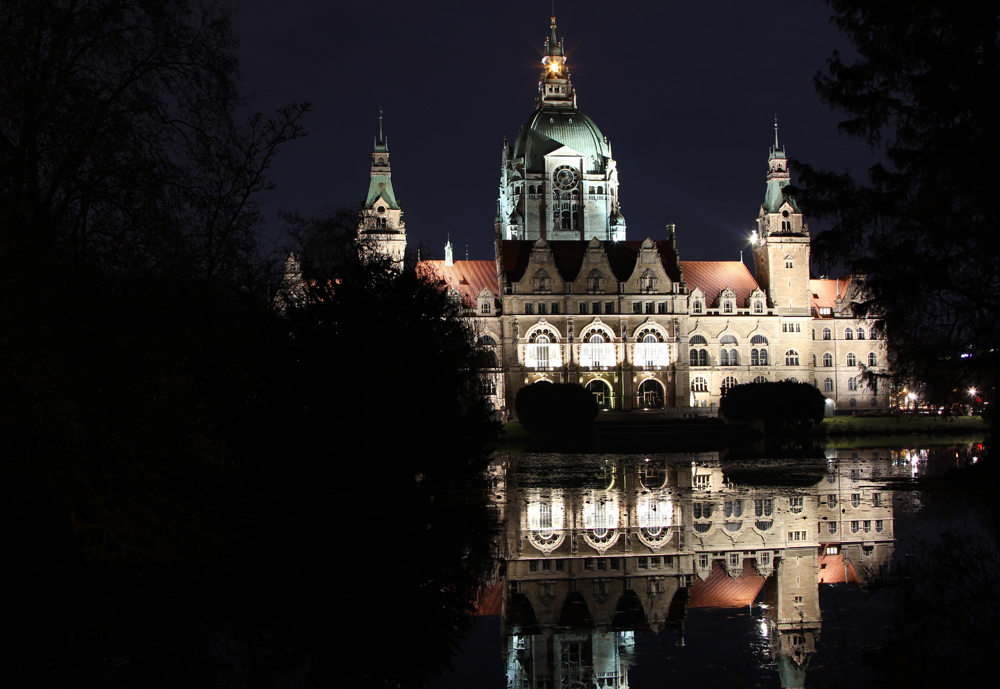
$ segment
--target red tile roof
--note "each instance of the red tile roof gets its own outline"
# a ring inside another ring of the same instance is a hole
[[[821,555],[819,559],[819,583],[842,583],[846,582],[851,584],[860,585],[860,581],[852,563],[845,564],[842,553],[834,555]]]
[[[739,261],[680,261],[683,273],[689,292],[698,287],[705,293],[709,308],[718,306],[720,292],[727,287],[736,292],[738,308],[746,305],[746,300],[753,291],[758,288],[758,284],[745,265]]]
[[[837,299],[846,295],[848,286],[850,282],[850,276],[836,279],[810,279],[810,286],[812,313],[814,317],[820,317],[819,308],[829,308],[831,313],[822,317],[832,317],[836,304]]]
[[[502,615],[502,610],[505,578],[501,578],[489,589],[481,593],[480,597],[474,603],[477,616],[487,616]]]
[[[757,574],[751,559],[745,558],[743,562],[743,572],[736,580],[729,576],[720,561],[713,561],[712,572],[704,581],[695,576],[688,607],[711,607],[732,608],[748,606],[754,601],[764,584],[766,578]]]
[[[455,261],[453,266],[447,266],[443,260],[426,260],[418,263],[416,267],[417,275],[426,275],[439,282],[447,289],[453,289],[460,293],[463,298],[474,304],[478,295],[484,288],[488,288],[495,297],[499,296],[496,272],[496,262],[491,260]]]

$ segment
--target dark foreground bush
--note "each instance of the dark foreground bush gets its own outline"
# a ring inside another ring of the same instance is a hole
[[[821,423],[824,416],[826,398],[817,388],[806,383],[783,381],[778,382],[756,383],[738,385],[728,389],[720,404],[720,412],[729,422],[748,423],[755,421],[763,421],[769,425],[776,425],[784,427],[807,427]]]
[[[599,409],[594,395],[581,386],[573,383],[556,384],[546,381],[541,381],[525,387],[518,391],[515,400],[515,407],[518,418],[524,428],[532,432],[547,432],[569,430],[588,427],[598,415]]]

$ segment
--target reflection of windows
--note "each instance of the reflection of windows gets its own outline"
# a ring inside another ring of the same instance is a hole
[[[828,530],[830,534],[836,534],[837,530],[837,522],[833,521],[832,521],[828,523]]]
[[[870,352],[868,356],[868,366],[873,367],[877,366],[877,356],[874,352]]]
[[[852,508],[858,508],[860,504],[861,495],[856,493],[851,495],[851,504]]]
[[[709,559],[709,555],[704,553],[699,555],[699,568],[703,569],[708,568],[710,563]]]
[[[754,499],[755,511],[755,517],[768,517],[772,515],[773,509],[773,500],[768,498],[768,499]]]
[[[884,530],[884,524],[883,520],[876,520],[875,523],[875,528],[876,532],[882,533]]]
[[[872,524],[871,520],[865,520],[864,519],[862,528],[865,533],[869,533],[871,531],[872,525]]]
[[[802,511],[803,507],[803,499],[800,495],[795,497],[790,497],[789,500],[790,510],[794,513],[798,513]]]
[[[693,505],[693,513],[695,519],[707,519],[711,518],[712,512],[712,504],[707,502],[695,502]]]
[[[857,359],[854,353],[848,353],[846,360],[847,366],[852,367],[857,366]]]
[[[825,367],[833,367],[833,358],[831,353],[825,353],[822,358],[824,368]]]
[[[855,534],[859,532],[860,528],[860,522],[858,521],[851,521],[851,532]]]
[[[831,340],[832,338],[832,332],[830,328],[823,328],[822,333],[822,339],[825,340]]]
[[[828,497],[827,502],[828,508],[832,509],[836,508],[838,503],[838,499],[836,495],[830,495]]]
[[[726,500],[724,505],[725,517],[728,518],[738,518],[742,517],[743,511],[743,500]]]
[[[711,480],[711,476],[707,474],[699,474],[694,477],[694,484],[695,488],[701,490],[705,490],[709,488]]]
[[[872,503],[873,507],[881,507],[881,493],[872,493]]]

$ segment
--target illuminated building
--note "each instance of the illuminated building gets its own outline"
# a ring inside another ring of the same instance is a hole
[[[757,216],[753,247],[756,279],[741,261],[684,261],[678,256],[674,224],[662,238],[628,239],[621,209],[618,169],[608,140],[594,122],[577,108],[577,97],[553,17],[534,111],[513,141],[504,143],[494,232],[496,252],[493,260],[455,261],[449,245],[444,261],[422,261],[417,268],[466,300],[475,315],[481,342],[496,355],[494,406],[512,413],[514,397],[521,387],[542,380],[577,383],[591,390],[604,410],[662,410],[671,416],[714,415],[724,389],[741,383],[793,380],[815,384],[828,399],[828,413],[888,407],[887,391],[870,389],[862,376],[864,367],[878,371],[885,365],[886,349],[867,323],[854,317],[852,307],[861,286],[850,279],[810,279],[810,231],[794,201],[783,198],[782,189],[790,180],[786,155],[776,136],[769,153],[765,197]],[[401,235],[376,235],[396,253],[406,242],[386,167],[384,175],[373,167],[371,191],[363,213],[363,234],[386,214],[388,225],[379,225],[375,233],[397,229]],[[376,190],[376,180],[385,178],[388,195]],[[632,236],[643,237],[644,228],[633,227]],[[387,152],[381,142],[374,157]]]

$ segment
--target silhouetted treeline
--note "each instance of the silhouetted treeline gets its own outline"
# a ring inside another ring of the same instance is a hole
[[[308,106],[288,106],[272,117],[237,117],[234,42],[225,11],[194,7],[185,0],[87,0],[83,2],[14,0],[0,6],[0,134],[0,408],[3,503],[14,543],[5,571],[5,620],[14,633],[3,664],[13,686],[49,684],[68,686],[253,686],[279,683],[307,686],[343,677],[368,685],[414,684],[444,661],[491,559],[490,514],[468,496],[482,490],[483,445],[495,430],[482,403],[474,347],[455,304],[416,277],[359,255],[343,231],[336,284],[317,279],[281,312],[274,298],[279,263],[261,247],[257,193],[269,188],[263,173],[281,146],[302,134],[300,118]],[[358,641],[370,620],[422,620],[405,651],[388,659]]]

